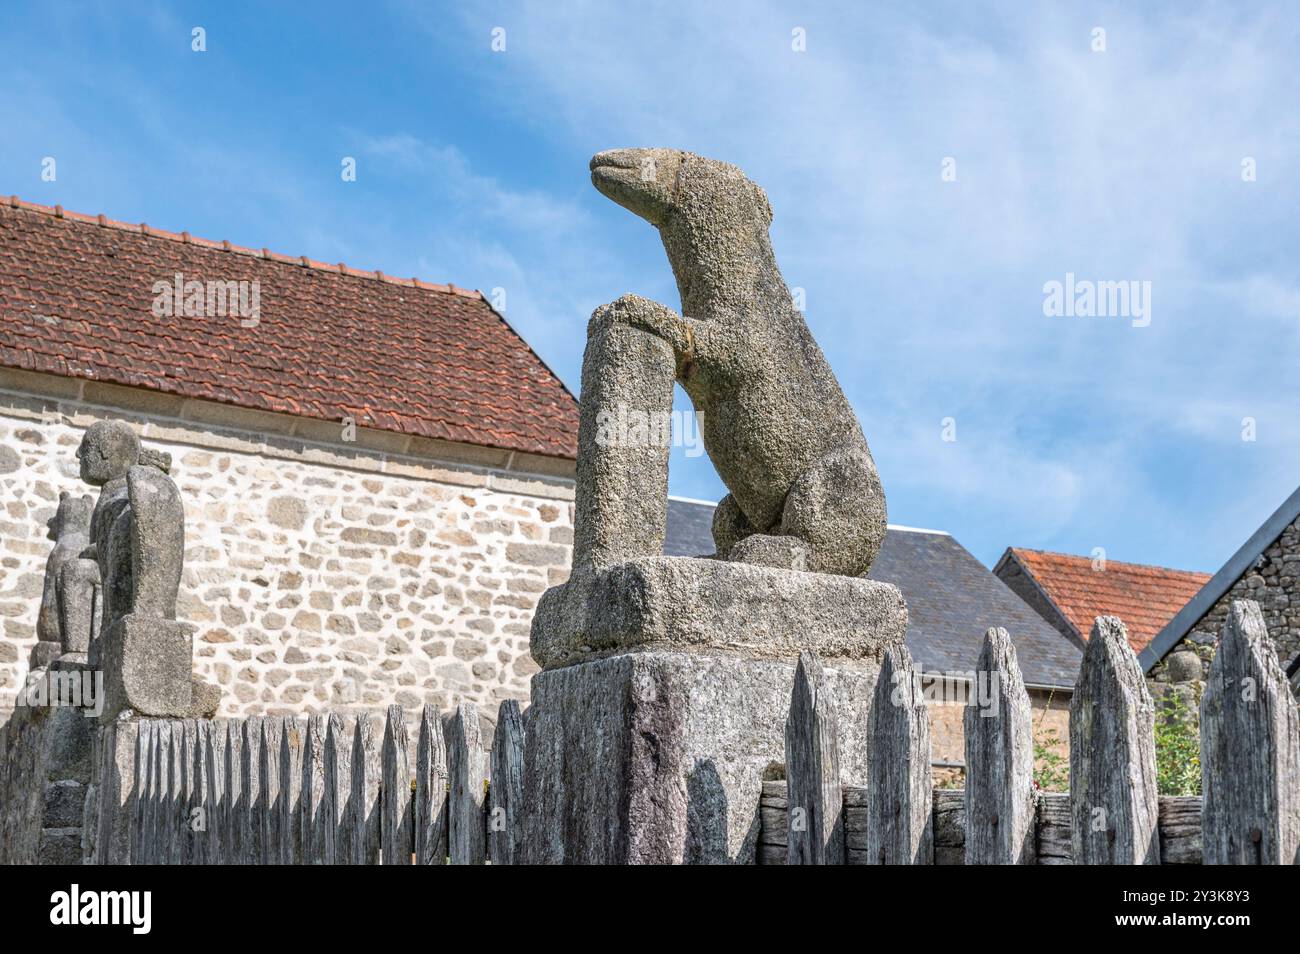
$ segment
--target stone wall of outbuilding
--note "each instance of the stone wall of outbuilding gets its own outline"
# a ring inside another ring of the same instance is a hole
[[[262,413],[52,376],[0,370],[0,706],[8,706],[28,669],[47,554],[53,545],[45,531],[61,491],[97,494],[79,481],[74,454],[84,429],[95,420],[116,416],[134,424],[146,445],[172,454],[172,474],[186,503],[186,556],[179,617],[195,625],[195,671],[222,687],[222,716],[380,708],[395,702],[412,711],[429,702],[446,711],[464,699],[492,714],[505,698],[526,699],[534,664],[528,652],[529,623],[540,592],[567,577],[572,541],[572,462],[437,442],[357,428],[354,441],[343,440],[343,425]]]

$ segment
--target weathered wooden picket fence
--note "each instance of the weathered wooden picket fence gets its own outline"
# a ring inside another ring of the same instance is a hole
[[[109,727],[101,741],[95,860],[100,863],[169,864],[453,864],[514,863],[518,846],[523,726],[517,702],[502,703],[492,747],[492,787],[489,795],[487,756],[476,708],[463,703],[445,723],[433,706],[424,708],[413,752],[401,707],[391,707],[383,720],[371,715],[317,715],[306,719],[259,717],[236,720],[142,720]],[[132,794],[121,795],[120,762],[124,749],[132,752]]]
[[[867,788],[841,788],[836,746],[837,714],[821,690],[820,662],[807,653],[800,660],[786,733],[786,782],[765,782],[760,808],[759,863],[1048,864],[1300,864],[1300,725],[1294,700],[1256,603],[1235,602],[1223,629],[1200,709],[1203,797],[1159,798],[1153,733],[1156,711],[1120,620],[1101,616],[1094,625],[1070,707],[1070,793],[1046,794],[1035,792],[1030,707],[1012,645],[1005,630],[989,629],[974,677],[995,690],[983,705],[968,703],[964,715],[967,775],[965,791],[932,791],[927,703],[916,694],[912,663],[905,649],[891,650],[884,661],[868,721],[870,751]]]
[[[759,804],[758,863],[808,864],[1300,863],[1300,725],[1294,700],[1254,602],[1233,604],[1200,708],[1204,797],[1160,798],[1156,790],[1154,706],[1119,619],[1098,617],[1088,644],[1070,710],[1071,792],[1057,795],[1035,792],[1030,707],[1011,641],[1003,629],[989,629],[974,677],[990,691],[976,694],[964,712],[967,782],[963,791],[932,789],[928,711],[910,657],[902,646],[886,653],[868,717],[867,788],[841,786],[837,714],[823,690],[823,669],[810,653],[799,658],[786,730],[786,782],[765,782]],[[512,864],[521,856],[524,724],[517,702],[501,705],[489,760],[475,708],[463,703],[447,721],[430,706],[422,714],[413,752],[401,708],[392,706],[383,720],[366,714],[232,720],[120,722],[101,732],[93,802],[93,860],[100,863],[219,864]]]

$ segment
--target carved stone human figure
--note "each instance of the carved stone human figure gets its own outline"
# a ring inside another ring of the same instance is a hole
[[[101,421],[88,427],[77,452],[82,480],[101,489],[90,523],[90,543],[83,556],[96,562],[102,583],[99,633],[91,652],[91,661],[105,670],[108,717],[127,707],[143,715],[184,717],[214,712],[218,699],[215,688],[192,679],[192,629],[176,620],[176,605],[183,562],[184,538],[184,510],[178,489],[169,477],[170,457],[142,449],[138,438],[129,425],[119,421]]]
[[[56,513],[48,522],[49,538],[55,541],[55,546],[47,559],[42,596],[37,625],[39,643],[33,657],[41,655],[46,663],[57,655],[80,654],[83,662],[92,634],[91,612],[94,605],[93,585],[87,596],[84,615],[74,614],[74,619],[81,624],[65,630],[61,602],[64,569],[76,561],[89,544],[89,533],[93,504],[90,495],[77,496],[63,492]]]

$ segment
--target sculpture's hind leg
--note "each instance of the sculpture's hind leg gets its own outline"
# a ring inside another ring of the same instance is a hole
[[[742,541],[756,532],[731,495],[727,494],[719,503],[714,511],[711,529],[718,557],[722,559],[732,559],[733,548]]]
[[[864,575],[878,554],[885,535],[887,518],[884,494],[877,471],[866,444],[846,445],[827,453],[796,480],[786,498],[777,534],[801,540],[808,548],[806,569],[810,571],[852,576]]]

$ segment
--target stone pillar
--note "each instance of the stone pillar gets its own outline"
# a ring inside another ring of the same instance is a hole
[[[762,780],[783,777],[785,725],[799,650],[812,649],[825,661],[825,690],[836,706],[843,783],[865,784],[869,709],[883,649],[902,644],[908,617],[898,589],[875,581],[703,559],[651,556],[579,576],[545,594],[532,624],[532,653],[544,670],[533,677],[531,706],[526,714],[524,863],[752,863],[756,855]]]
[[[670,425],[676,367],[672,349],[666,341],[628,325],[624,311],[637,303],[624,300],[597,309],[590,322],[582,372],[578,462],[575,489],[574,571],[590,565],[603,566],[631,558],[661,554],[666,530]]]

